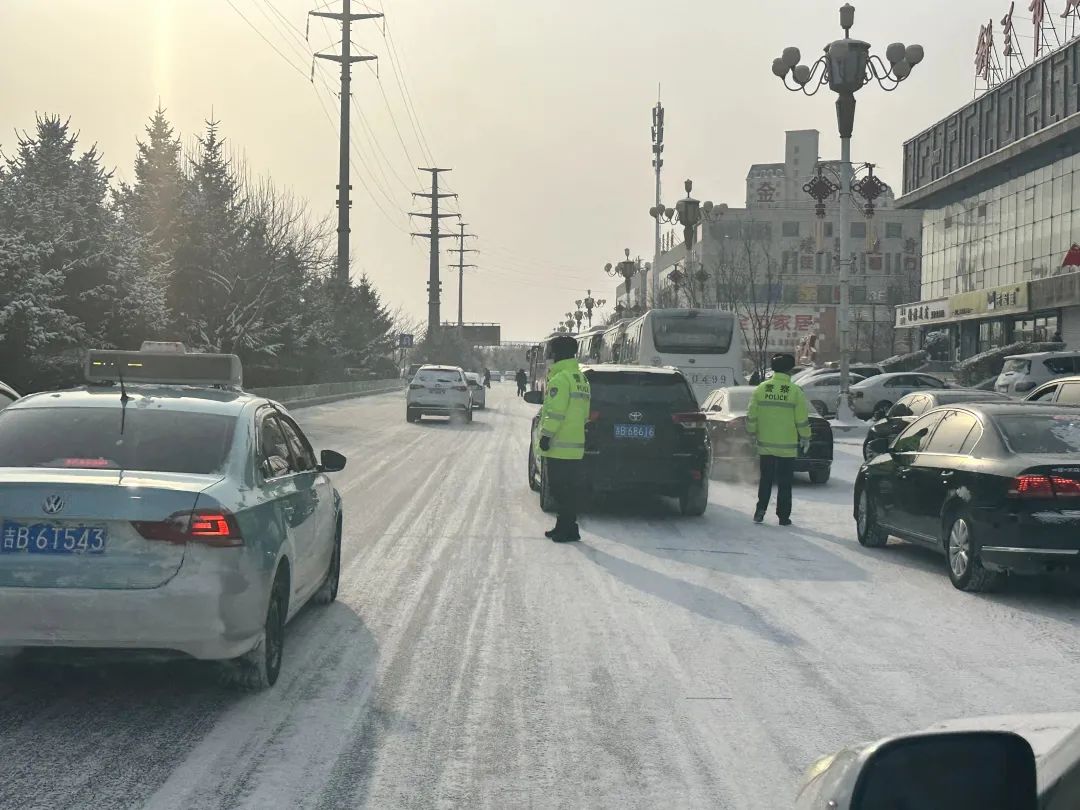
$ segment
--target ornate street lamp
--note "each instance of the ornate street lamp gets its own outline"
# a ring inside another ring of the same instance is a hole
[[[664,224],[682,224],[686,256],[687,268],[692,267],[692,253],[697,240],[697,229],[700,224],[720,221],[727,212],[728,206],[723,203],[716,205],[710,200],[701,203],[691,196],[693,183],[691,179],[686,179],[684,186],[687,196],[677,202],[675,208],[666,208],[662,205],[650,208],[650,217]],[[700,282],[703,292],[705,281],[700,279],[702,274],[709,278],[703,267],[696,273],[689,271],[686,275],[675,269],[668,277],[676,287],[676,303],[678,298],[678,285],[689,276]]]
[[[594,299],[591,294],[591,290],[587,290],[587,294],[585,298],[577,302],[579,309],[583,304],[590,329],[592,325],[593,310],[602,308],[607,302],[603,299]]]
[[[647,262],[643,265],[640,259],[630,259],[630,248],[624,248],[625,259],[616,264],[608,263],[604,266],[604,272],[611,276],[622,276],[627,282],[627,297],[630,301],[631,278],[642,271],[646,276],[652,266]],[[644,286],[643,280],[642,288],[639,292],[639,300]],[[642,308],[645,304],[640,301]]]
[[[840,339],[840,399],[837,417],[849,420],[851,413],[848,398],[849,380],[849,288],[852,253],[850,246],[849,206],[854,189],[850,150],[856,102],[854,93],[873,80],[885,91],[892,91],[911,74],[912,68],[924,59],[924,49],[918,45],[890,44],[885,52],[888,68],[880,57],[870,54],[871,44],[849,37],[854,20],[854,7],[846,3],[839,12],[844,37],[826,45],[823,56],[810,65],[801,64],[801,54],[798,48],[786,47],[781,56],[773,61],[772,72],[781,79],[788,90],[812,96],[826,85],[837,94],[836,107],[838,127],[841,141],[841,161],[838,188],[823,197],[825,190],[820,184],[816,191],[807,190],[820,204],[838,189],[840,196],[838,223],[840,234],[840,300],[838,316]]]

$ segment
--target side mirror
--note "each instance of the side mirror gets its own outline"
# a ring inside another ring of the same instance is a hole
[[[324,472],[335,472],[343,470],[345,468],[347,460],[345,456],[333,450],[322,450],[320,456],[320,469]]]
[[[877,437],[870,440],[867,445],[868,450],[876,456],[888,452],[890,441],[889,437]]]
[[[860,768],[851,796],[850,807],[855,810],[889,807],[949,808],[954,810],[1034,810],[1038,806],[1035,757],[1029,742],[1013,732],[989,731],[933,733],[890,740],[873,749]]]
[[[543,396],[542,392],[536,391],[526,391],[523,396],[524,400],[530,404],[539,405],[543,405]]]
[[[866,746],[846,748],[820,760],[805,775],[794,806],[800,810],[818,810],[829,806],[848,810],[877,810],[881,808],[948,808],[954,810],[1036,810],[1038,803],[1035,756],[1030,745],[1023,737],[1008,731],[929,731],[895,736]]]

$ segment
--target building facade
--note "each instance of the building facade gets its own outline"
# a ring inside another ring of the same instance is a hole
[[[665,305],[724,307],[734,309],[744,322],[765,317],[770,323],[767,351],[791,350],[810,334],[817,334],[820,360],[837,359],[836,312],[839,302],[839,272],[838,197],[827,200],[824,221],[816,217],[814,200],[802,189],[818,166],[820,136],[817,130],[787,131],[783,162],[752,165],[747,173],[745,204],[740,208],[714,206],[712,219],[699,227],[696,243],[688,262],[681,240],[662,253],[657,266]],[[894,338],[894,305],[918,299],[921,212],[896,209],[891,190],[877,200],[873,218],[856,209],[850,213],[851,244],[855,259],[850,279],[851,335],[855,358],[881,359],[898,350]],[[674,226],[665,238],[665,245],[681,238],[682,227]],[[838,173],[838,161],[822,162],[826,172]]]
[[[917,303],[895,310],[896,327],[914,330],[922,339],[931,331],[946,331],[954,360],[1020,341],[1050,341],[1058,337],[1074,348],[1080,345],[1080,216],[1080,87],[1077,82],[1080,39],[1052,52],[904,143],[904,192],[897,204],[907,210],[922,210],[923,223],[921,295]]]

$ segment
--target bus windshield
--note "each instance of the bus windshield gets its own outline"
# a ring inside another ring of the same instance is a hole
[[[734,327],[734,318],[730,313],[718,312],[701,313],[693,311],[653,313],[653,340],[658,353],[679,354],[725,354],[730,350]]]

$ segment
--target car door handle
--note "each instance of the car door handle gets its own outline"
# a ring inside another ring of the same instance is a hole
[[[901,469],[896,472],[896,478],[904,478],[909,477],[910,471],[906,469]]]
[[[940,474],[943,479],[947,479],[952,477],[954,475],[954,471],[947,470],[943,470]]]

